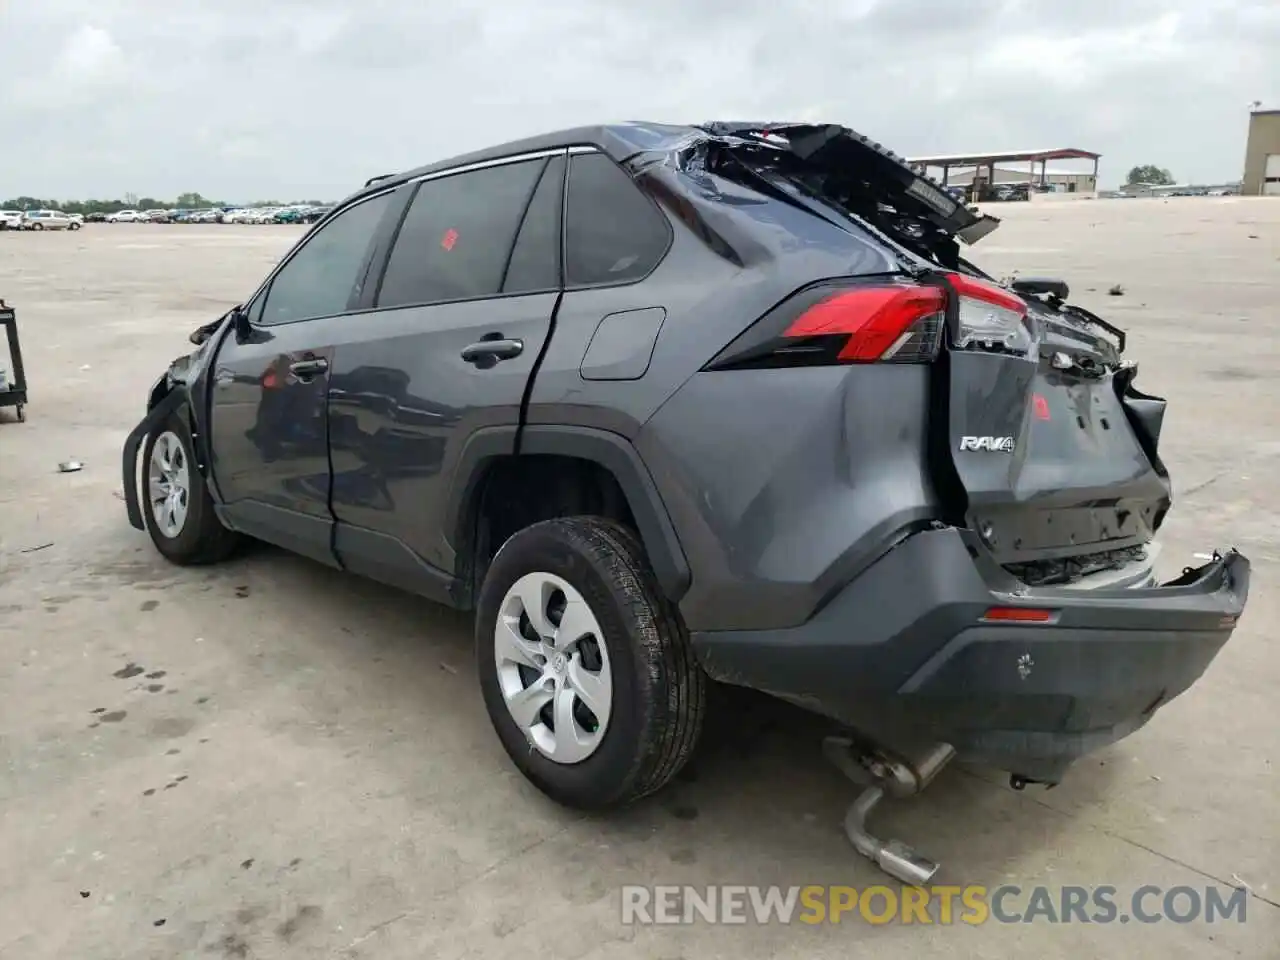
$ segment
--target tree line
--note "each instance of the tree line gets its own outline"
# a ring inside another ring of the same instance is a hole
[[[140,197],[130,194],[121,199],[54,200],[27,196],[21,196],[0,201],[0,209],[25,211],[30,210],[47,209],[79,214],[102,213],[108,214],[127,209],[147,210],[152,209],[195,209],[224,208],[230,205],[224,201],[209,199],[196,192],[182,193],[173,201],[150,197]],[[240,206],[256,207],[284,205],[280,201],[262,200]],[[312,206],[323,206],[324,202],[317,200],[297,201]]]

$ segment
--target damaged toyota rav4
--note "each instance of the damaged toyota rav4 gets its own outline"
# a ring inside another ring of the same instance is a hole
[[[1199,678],[1230,636],[1247,601],[1249,561],[1227,549],[1168,583],[1155,580],[1155,537],[1172,503],[1159,441],[1166,402],[1139,391],[1121,330],[1076,304],[1061,280],[996,281],[959,253],[997,227],[879,145],[839,125],[714,122],[695,127],[637,123],[576,129],[503,145],[370,182],[315,224],[243,304],[191,335],[198,347],[156,382],[122,456],[129,518],[175,564],[223,560],[246,535],[474,613],[479,686],[497,734],[515,766],[553,799],[581,808],[609,807],[653,792],[672,779],[696,747],[711,681],[758,689],[832,719],[831,758],[866,788],[845,825],[857,848],[905,880],[928,878],[931,862],[867,834],[861,821],[880,797],[917,791],[952,757],[996,766],[1024,782],[1056,783],[1078,757],[1132,733]]]

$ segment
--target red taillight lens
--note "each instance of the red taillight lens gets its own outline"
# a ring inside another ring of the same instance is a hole
[[[936,356],[945,319],[946,296],[942,288],[895,282],[855,284],[826,284],[806,289],[778,306],[733,342],[709,364],[709,369],[730,369],[868,363],[927,363]]]
[[[843,362],[869,362],[892,359],[907,343],[917,322],[937,316],[945,310],[945,293],[938,287],[889,286],[859,289],[833,295],[805,311],[784,332],[785,337],[839,336],[845,339],[836,357]]]

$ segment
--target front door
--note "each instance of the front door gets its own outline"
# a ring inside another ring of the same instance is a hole
[[[245,325],[224,340],[213,366],[209,446],[224,519],[237,530],[336,566],[331,546],[333,519],[330,509],[331,472],[329,467],[327,398],[337,340],[359,298],[376,230],[391,201],[386,193],[349,208],[306,237],[279,268],[250,304]]]

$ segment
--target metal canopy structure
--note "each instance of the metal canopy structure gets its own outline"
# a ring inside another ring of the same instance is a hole
[[[1099,161],[1101,154],[1076,148],[1067,147],[1032,150],[925,156],[909,158],[908,163],[922,173],[929,168],[942,168],[941,184],[948,185],[951,168],[974,168],[985,171],[987,183],[994,183],[996,164],[1028,163],[1028,182],[1033,183],[1038,179],[1043,185],[1047,178],[1047,165],[1048,161],[1076,159],[1093,161],[1092,175],[1096,184]]]
[[[1025,162],[1045,163],[1051,160],[1082,159],[1097,161],[1101,154],[1074,148],[1054,148],[1040,150],[944,155],[908,158],[910,163],[936,167],[958,167],[983,166],[996,163]]]

